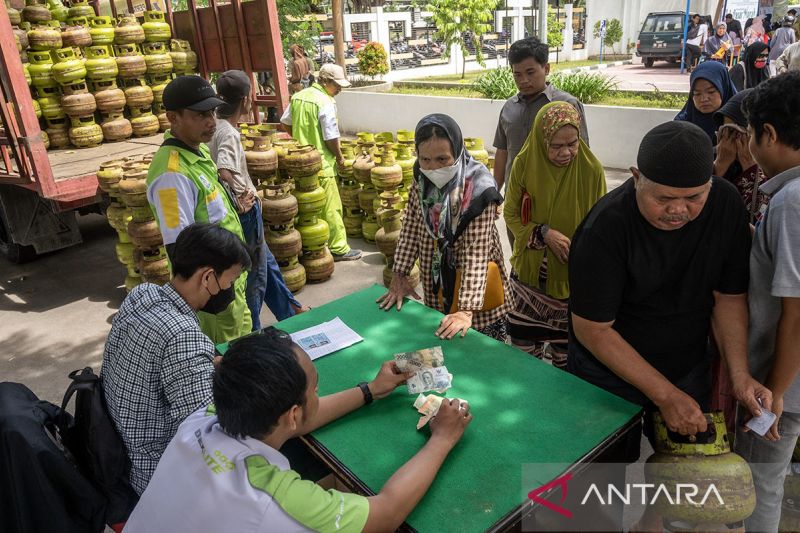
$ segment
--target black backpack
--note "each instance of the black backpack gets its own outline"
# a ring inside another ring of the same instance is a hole
[[[64,396],[58,424],[64,444],[74,457],[76,463],[83,473],[107,499],[105,514],[105,522],[110,525],[126,522],[139,498],[129,483],[130,463],[125,446],[118,434],[107,411],[101,380],[89,366],[81,370],[75,370],[68,375],[72,380]],[[70,417],[65,408],[74,394],[75,402],[74,418]]]
[[[49,402],[39,400],[35,394],[22,384],[3,381],[0,385],[0,530],[4,533],[37,533],[41,532],[78,533],[95,532],[100,533],[104,530],[106,499],[94,485],[83,475],[61,443],[57,423],[60,417],[67,424],[71,423],[71,415],[61,413],[57,406]]]

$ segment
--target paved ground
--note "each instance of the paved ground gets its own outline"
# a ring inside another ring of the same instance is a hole
[[[101,215],[88,215],[79,220],[84,240],[83,244],[51,254],[24,265],[13,265],[0,257],[0,353],[0,380],[24,383],[43,399],[59,403],[68,384],[67,373],[87,365],[99,369],[104,344],[114,314],[125,297],[124,283],[125,270],[115,257],[116,234]],[[359,240],[350,240],[353,245],[366,251],[362,261],[337,263],[333,278],[326,283],[306,286],[297,296],[303,304],[314,307],[373,284],[382,282],[383,259],[374,246]],[[613,188],[629,176],[625,172],[608,170],[609,188]],[[274,317],[265,306],[261,320],[267,325],[275,322]],[[510,257],[507,241],[503,238],[506,257]],[[500,219],[501,236],[506,234]]]
[[[648,69],[641,64],[624,65],[596,71],[604,75],[614,76],[619,83],[619,90],[636,91],[652,91],[657,89],[663,92],[689,92],[689,73],[680,74],[680,66],[659,61],[655,63],[653,67]]]

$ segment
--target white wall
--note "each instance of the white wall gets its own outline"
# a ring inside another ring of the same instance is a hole
[[[399,129],[414,130],[419,120],[427,114],[442,113],[450,115],[457,121],[466,137],[481,137],[487,146],[491,148],[500,111],[505,102],[478,99],[358,92],[345,91],[336,97],[340,129],[345,133],[354,133],[360,131],[395,131]],[[652,109],[628,108],[585,105],[592,151],[607,168],[627,168],[635,164],[639,144],[645,133],[660,123],[672,120],[677,111]]]

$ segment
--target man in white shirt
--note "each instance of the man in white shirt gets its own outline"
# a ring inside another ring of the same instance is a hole
[[[701,23],[701,18],[699,14],[693,14],[692,21],[687,35],[686,48],[686,59],[687,71],[691,72],[699,59],[706,40],[708,27],[705,23]]]
[[[369,497],[332,490],[327,491],[310,481],[302,480],[291,468],[287,459],[278,451],[287,439],[307,433],[377,399],[385,397],[406,380],[392,361],[384,363],[375,380],[322,398],[318,396],[318,374],[308,355],[283,332],[272,328],[233,343],[213,375],[214,404],[188,417],[165,452],[152,479],[126,525],[126,533],[161,531],[196,533],[230,531],[325,532],[396,531],[425,494],[450,451],[454,448],[472,418],[468,405],[456,399],[443,401],[437,414],[430,422],[431,436],[423,448],[388,480],[378,495]]]

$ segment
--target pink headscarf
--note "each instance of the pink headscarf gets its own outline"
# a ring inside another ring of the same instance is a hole
[[[745,38],[745,43],[748,45],[758,41],[763,41],[765,33],[765,29],[763,25],[763,17],[759,16],[753,19],[753,23],[748,29]]]

